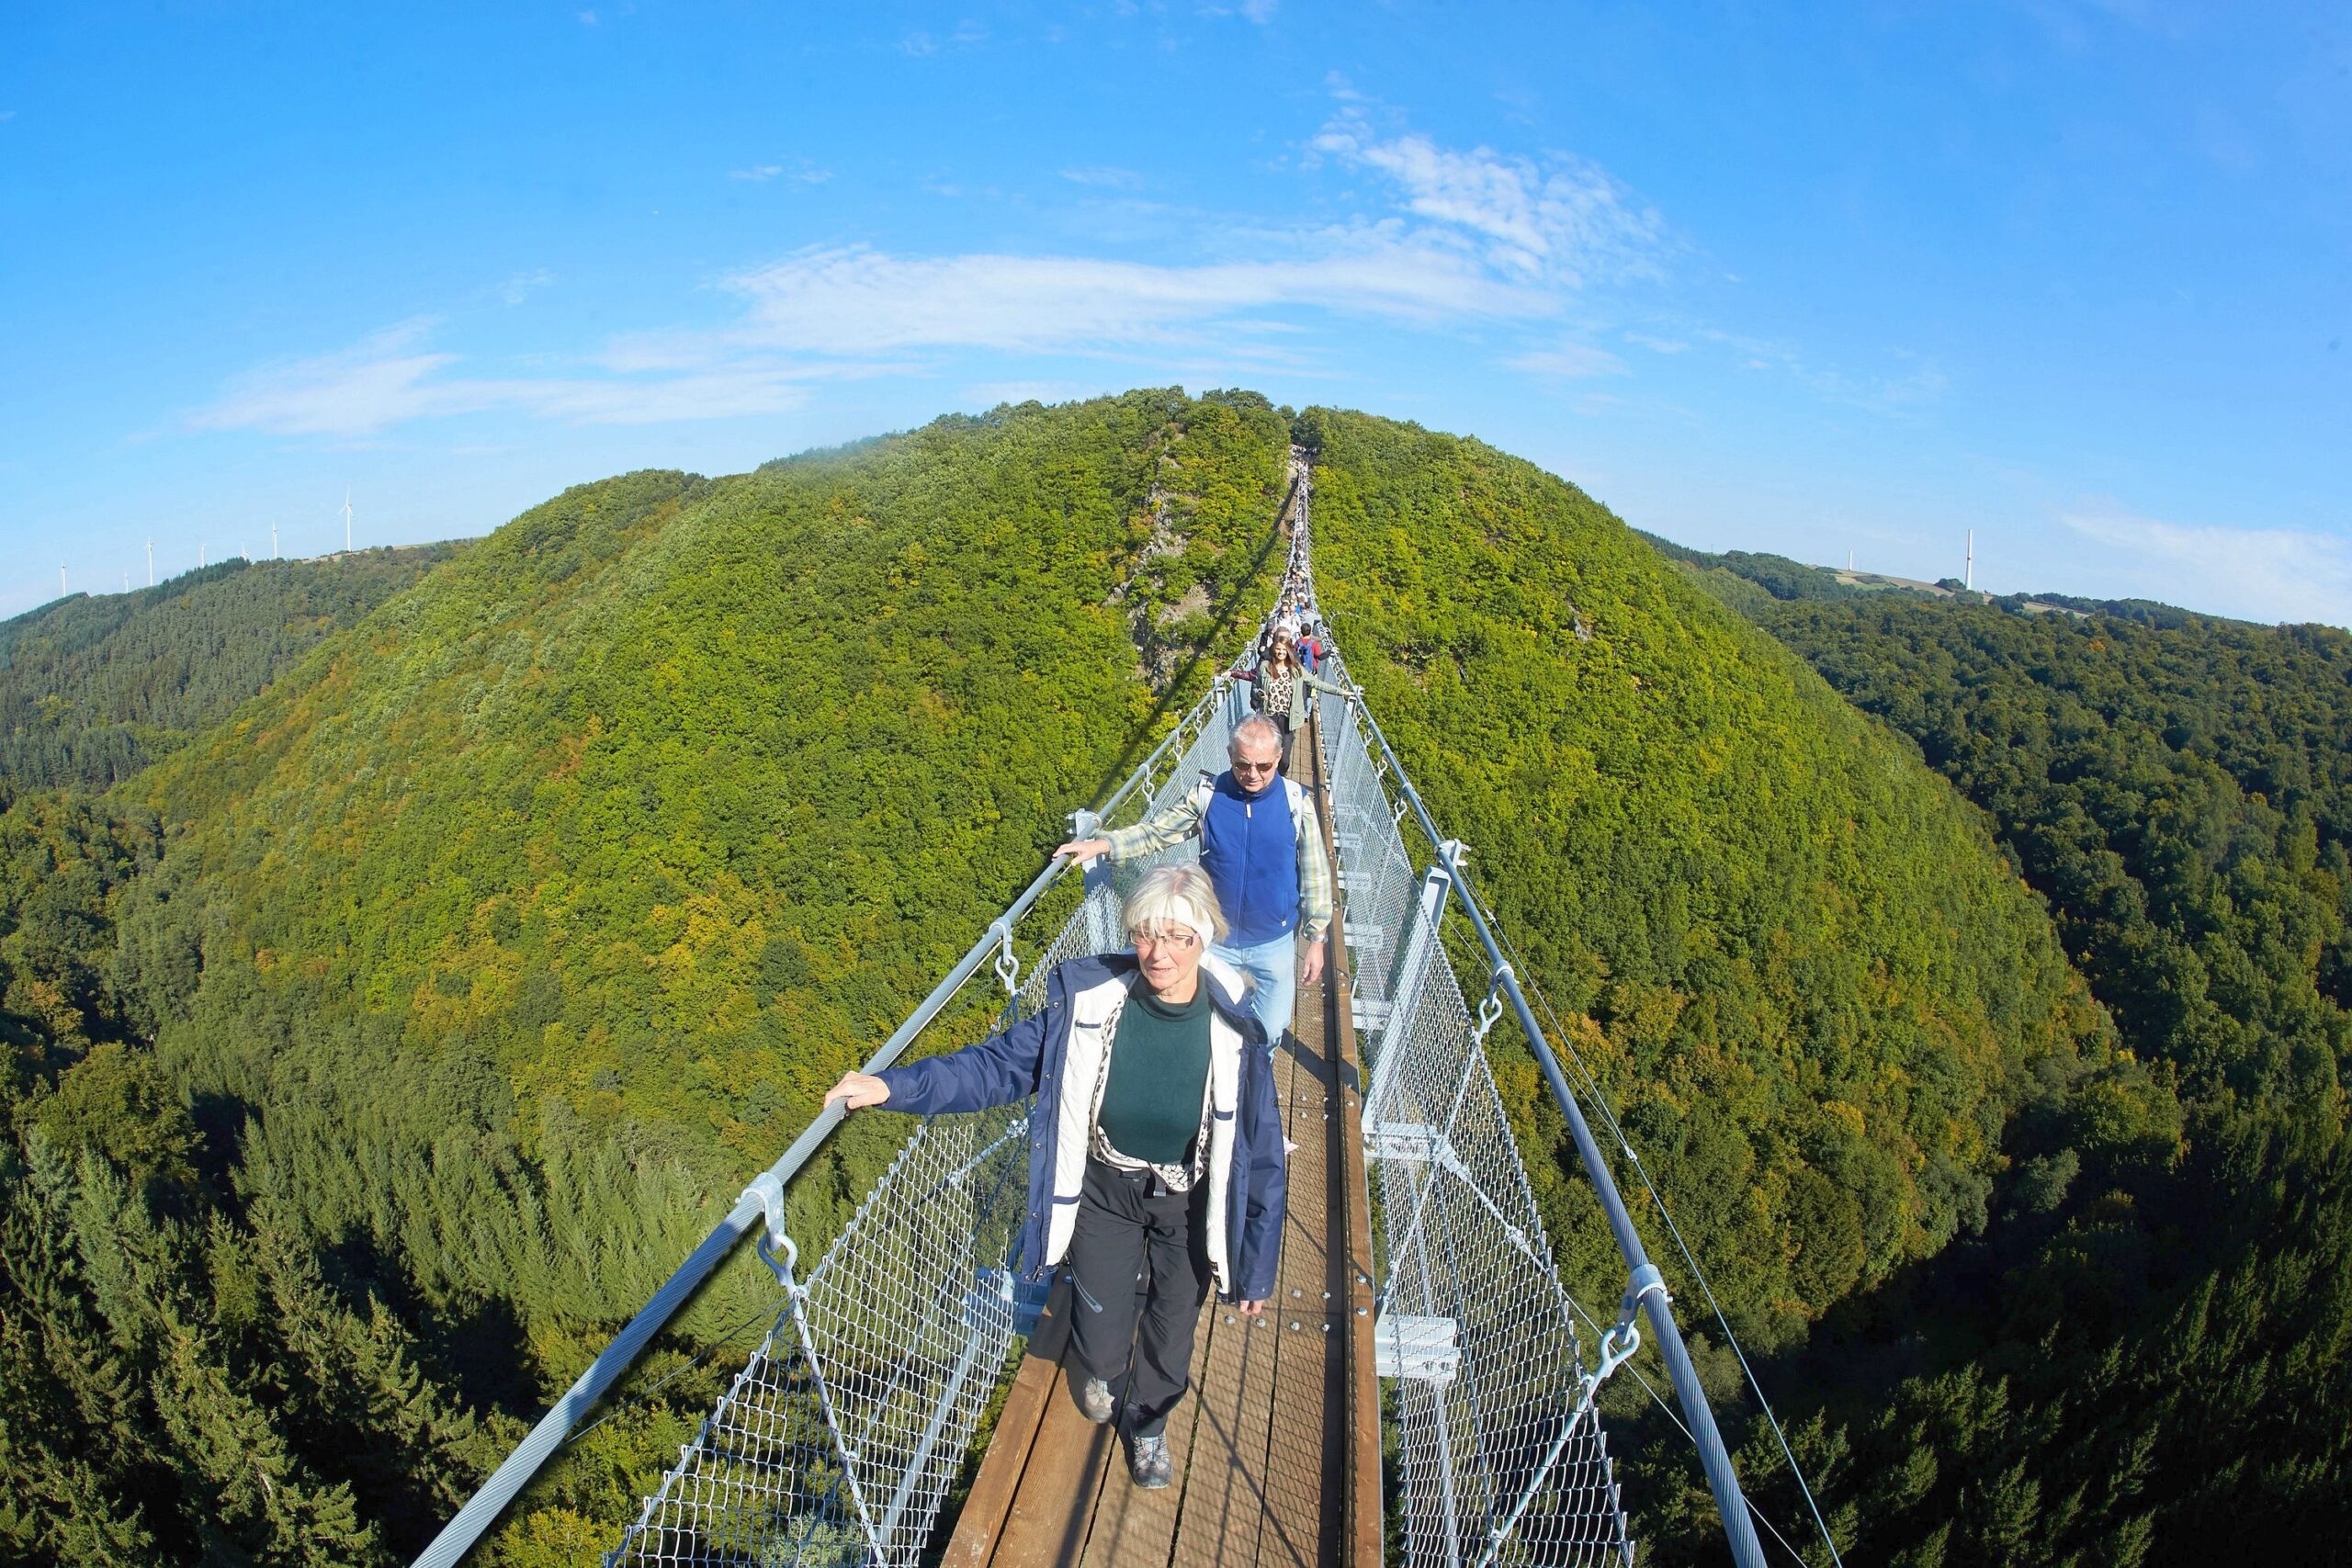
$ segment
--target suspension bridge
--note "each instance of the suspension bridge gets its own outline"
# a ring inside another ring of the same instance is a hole
[[[1291,1162],[1279,1284],[1261,1319],[1212,1299],[1197,1326],[1193,1390],[1169,1426],[1175,1484],[1148,1492],[1129,1485],[1109,1428],[1087,1425],[1064,1388],[1062,1302],[1023,1290],[1017,1254],[1027,1174],[1026,1107],[910,1121],[901,1147],[820,1257],[805,1261],[786,1225],[786,1191],[842,1119],[837,1105],[819,1114],[416,1561],[419,1568],[457,1564],[713,1270],[748,1237],[776,1279],[777,1308],[764,1337],[634,1518],[615,1519],[606,1563],[1010,1568],[1044,1564],[1408,1564],[1419,1568],[1634,1563],[1636,1555],[1596,1394],[1649,1333],[1741,1568],[1764,1562],[1746,1501],[1680,1337],[1670,1300],[1474,883],[1463,844],[1444,836],[1363,702],[1320,694],[1293,771],[1314,794],[1338,885],[1329,963],[1318,985],[1301,987],[1295,1032],[1275,1065]],[[1189,844],[1148,860],[1087,869],[1072,908],[1067,863],[1050,864],[977,940],[864,1067],[877,1072],[934,1035],[950,1005],[995,981],[1004,1024],[1043,1005],[1043,978],[1056,963],[1121,947],[1120,897],[1151,865],[1193,856]],[[1566,1290],[1487,1061],[1488,1033],[1508,1017],[1535,1054],[1626,1265],[1614,1320],[1591,1315]],[[1249,692],[1225,674],[1101,806],[1073,814],[1080,836],[1154,814],[1222,766]],[[1283,593],[1313,603],[1310,456],[1296,449],[1281,521],[1290,531]],[[988,1441],[959,1507],[950,1502],[984,1428]],[[1447,947],[1479,955],[1466,990]],[[1348,685],[1338,649],[1325,668]]]

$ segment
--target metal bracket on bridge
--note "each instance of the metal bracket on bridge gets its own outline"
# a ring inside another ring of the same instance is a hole
[[[1032,1335],[1044,1303],[1046,1285],[1022,1282],[1012,1269],[979,1269],[974,1290],[966,1296],[965,1326],[975,1333],[989,1327],[1001,1314],[1010,1313],[1014,1334]]]
[[[1384,1313],[1376,1321],[1374,1333],[1376,1373],[1381,1378],[1425,1381],[1442,1386],[1451,1382],[1459,1368],[1458,1323],[1454,1318]]]
[[[763,1227],[755,1239],[755,1248],[761,1259],[775,1276],[780,1286],[796,1296],[801,1291],[792,1273],[797,1261],[797,1247],[786,1230],[785,1196],[783,1184],[772,1170],[758,1177],[744,1190],[741,1198],[756,1198],[762,1204],[763,1214]],[[785,1256],[779,1262],[774,1249],[781,1247]]]
[[[998,936],[1001,942],[1000,953],[994,964],[994,973],[1003,986],[1009,998],[1017,999],[1019,962],[1013,950],[1011,928],[1006,920],[1001,918],[991,923],[990,932]]]
[[[1443,1139],[1438,1129],[1423,1123],[1391,1122],[1377,1122],[1369,1126],[1365,1151],[1373,1160],[1427,1164],[1439,1157],[1439,1147]]]
[[[1621,1321],[1630,1321],[1640,1312],[1643,1299],[1653,1293],[1659,1295],[1663,1302],[1670,1305],[1673,1299],[1657,1267],[1653,1263],[1645,1263],[1632,1273],[1621,1304]]]

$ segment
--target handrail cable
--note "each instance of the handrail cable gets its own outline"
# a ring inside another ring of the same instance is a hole
[[[1428,1223],[1442,1230],[1384,1264],[1381,1377],[1403,1379],[1409,1494],[1420,1499],[1408,1559],[1456,1568],[1510,1562],[1632,1562],[1633,1549],[1596,1404],[1600,1383],[1639,1347],[1635,1317],[1646,1315],[1687,1422],[1636,1368],[1634,1378],[1699,1451],[1737,1568],[1764,1568],[1754,1517],[1801,1563],[1804,1560],[1744,1494],[1675,1323],[1664,1282],[1648,1258],[1580,1105],[1464,869],[1461,844],[1443,838],[1358,691],[1324,700],[1342,724],[1356,831],[1338,838],[1355,944],[1355,882],[1366,874],[1363,931],[1375,951],[1411,940],[1404,987],[1357,993],[1388,1020],[1363,1104],[1392,1219],[1421,1210],[1437,1182],[1450,1190]],[[765,1338],[605,1560],[605,1563],[826,1560],[913,1568],[1012,1349],[1031,1286],[1015,1280],[1029,1149],[1027,1109],[921,1119],[803,1282],[790,1278],[785,1190],[847,1114],[828,1103],[415,1561],[418,1568],[456,1564],[739,1242],[753,1231],[787,1292]],[[1630,1275],[1617,1325],[1600,1332],[1598,1361],[1586,1371],[1575,1319],[1601,1327],[1560,1280],[1484,1053],[1485,1035],[1508,1002],[1570,1128]],[[1014,933],[1071,863],[1051,861],[864,1065],[869,1074],[897,1062],[990,961],[1007,993],[1006,1022],[1041,1007],[1056,964],[1117,947],[1120,889],[1151,863],[1194,852],[1185,847],[1084,875],[1085,895],[1022,971]],[[1109,812],[1166,810],[1222,752],[1248,705],[1230,674],[1223,674],[1097,807],[1072,814],[1079,837],[1092,837]],[[1292,487],[1277,521],[1291,527],[1289,556],[1264,634],[1295,606],[1326,626],[1311,579],[1310,455],[1292,447]],[[1448,902],[1466,913],[1492,966],[1475,1020],[1436,940]],[[1403,897],[1416,874],[1396,825],[1408,808],[1438,853],[1417,898]],[[1496,1260],[1470,1296],[1432,1263],[1467,1249]],[[1570,1044],[1569,1055],[1621,1148],[1633,1153],[1589,1066]],[[1637,1156],[1634,1163],[1694,1276],[1705,1280]],[[658,1381],[639,1402],[709,1359],[715,1345]],[[1374,1123],[1384,1069],[1396,1115]],[[1398,1302],[1396,1269],[1417,1280]],[[1391,810],[1383,774],[1404,798]]]
[[[1673,1407],[1637,1367],[1629,1362],[1623,1369],[1637,1382],[1653,1403],[1696,1448],[1696,1438]],[[1803,1568],[1811,1568],[1804,1555],[1793,1547],[1750,1497],[1747,1502],[1749,1513],[1795,1561]],[[1564,1292],[1572,1308],[1597,1333],[1605,1333],[1607,1329],[1572,1292]]]
[[[1555,1100],[1566,1117],[1589,1181],[1600,1201],[1620,1252],[1634,1274],[1653,1266],[1562,1068],[1488,923],[1462,863],[1462,844],[1442,836],[1392,746],[1365,705],[1359,702],[1352,706],[1389,764],[1390,775],[1437,852],[1450,886],[1494,966],[1494,983],[1510,1001]],[[1663,1292],[1645,1293],[1641,1304],[1651,1324],[1677,1395],[1689,1414],[1692,1433],[1735,1558],[1740,1568],[1763,1568],[1761,1546],[1750,1523],[1746,1497]]]
[[[744,1191],[729,1213],[573,1383],[416,1558],[412,1568],[454,1568],[560,1446],[572,1429],[616,1382],[656,1334],[768,1213],[760,1190],[786,1189],[847,1115],[840,1101],[825,1103],[784,1154]],[[946,1007],[974,973],[1002,952],[1005,930],[1024,917],[1071,864],[1055,858],[1034,878],[860,1069],[871,1075],[890,1066]],[[1182,735],[1206,720],[1227,696],[1229,682],[1217,676],[1209,690],[1096,811],[1109,810],[1128,797]]]
[[[1635,1171],[1690,1274],[1700,1285],[1803,1495],[1809,1512],[1834,1564],[1842,1568],[1842,1556],[1820,1510],[1813,1490],[1712,1286],[1666,1203],[1663,1194],[1625,1134],[1598,1080],[1579,1053],[1532,971],[1527,971],[1537,999],[1562,1041],[1610,1133]],[[1498,935],[1515,963],[1524,964],[1508,933],[1498,927]]]
[[[775,1316],[774,1306],[764,1303],[724,1331],[699,1352],[627,1400],[614,1400],[610,1408],[596,1420],[570,1433],[563,1441],[566,1448],[582,1440],[625,1413],[650,1404],[653,1395],[710,1359],[715,1353],[738,1340],[747,1330]]]

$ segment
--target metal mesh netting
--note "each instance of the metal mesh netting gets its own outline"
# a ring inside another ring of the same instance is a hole
[[[1396,1391],[1407,1562],[1417,1564],[1630,1562],[1633,1556],[1568,1306],[1470,1013],[1439,942],[1443,890],[1424,896],[1350,703],[1324,696],[1321,714],[1358,1012],[1374,1076],[1365,1108],[1384,1256],[1379,1353]],[[914,1564],[920,1561],[944,1498],[1016,1340],[1011,1256],[1025,1206],[1026,1113],[1018,1108],[919,1122],[640,1513],[606,1563]],[[1232,728],[1247,712],[1247,692],[1220,685],[1137,773],[1113,818],[1131,821],[1170,807],[1223,762]],[[1087,895],[1030,964],[1006,1017],[1042,1006],[1045,976],[1062,960],[1121,947],[1118,899],[1149,866],[1197,858],[1192,842],[1089,878]],[[1306,485],[1300,484],[1290,580],[1307,599]]]
[[[891,1568],[916,1564],[1016,1338],[1012,1254],[1024,1212],[1027,1156],[1024,1107],[923,1120],[778,1316],[762,1344],[605,1561],[606,1564],[739,1564],[752,1568],[814,1568],[877,1562]],[[1123,947],[1118,899],[1150,865],[1196,858],[1190,843],[1100,877],[1027,970],[1004,1021],[1042,1007],[1046,975],[1061,961]],[[1221,687],[1185,718],[1190,736],[1154,761],[1125,805],[1139,818],[1171,805],[1222,760],[1233,726],[1247,708],[1241,694]]]
[[[1320,727],[1329,779],[1333,834],[1340,852],[1340,876],[1346,907],[1346,936],[1353,955],[1351,976],[1359,1029],[1369,1036],[1385,1021],[1406,918],[1412,906],[1416,874],[1396,827],[1396,821],[1362,739],[1353,705],[1346,699],[1327,694],[1320,695]],[[1329,660],[1329,678],[1341,685],[1348,682],[1343,662],[1335,655]]]
[[[1002,1263],[1023,1213],[1025,1118],[1016,1109],[922,1122],[806,1280],[606,1563],[837,1564],[914,1562],[1012,1340],[1013,1309]]]
[[[1324,710],[1337,820],[1351,825],[1340,851],[1350,898],[1347,937],[1354,947],[1359,908],[1387,923],[1357,961],[1386,1012],[1366,1035],[1371,1078],[1363,1121],[1374,1168],[1382,1258],[1375,1349],[1396,1402],[1406,1562],[1434,1565],[1631,1563],[1633,1552],[1603,1434],[1589,1403],[1575,1322],[1474,1019],[1438,939],[1448,904],[1442,881],[1417,882],[1351,714],[1335,701]]]

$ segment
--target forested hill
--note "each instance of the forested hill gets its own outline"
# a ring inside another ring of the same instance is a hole
[[[719,479],[640,472],[570,491],[437,564],[112,791],[32,790],[0,812],[0,1562],[387,1563],[413,1551],[812,1111],[820,1088],[872,1046],[1240,642],[1272,595],[1289,441],[1316,447],[1318,585],[1355,673],[1663,1184],[1743,1339],[1766,1357],[1856,1562],[2205,1562],[2222,1541],[2188,1410],[2121,1430],[2150,1457],[2095,1496],[2109,1407],[2156,1387],[2162,1334],[2266,1290],[2299,1372],[2340,1379],[2342,1305],[2316,1274],[2344,1213],[2326,1115],[2204,1125],[2205,1105],[2334,1104],[2308,1043],[2262,1056],[2248,1085],[2190,1086],[2128,1005],[2133,953],[2198,956],[2218,1063],[2258,990],[2264,1031],[2342,1003],[2318,897],[2339,874],[2320,813],[2275,792],[2217,832],[2227,902],[2159,907],[2100,960],[1996,802],[1973,808],[1926,757],[1575,489],[1482,445],[1363,415],[1155,389],[1050,410],[1025,404]],[[637,1390],[520,1501],[483,1560],[514,1568],[593,1563],[684,1439],[774,1291],[750,1264],[715,1282],[649,1364]],[[1687,1448],[1622,1378],[1609,1395],[1644,1551],[1678,1562],[1720,1552]],[[2342,1473],[2308,1406],[2252,1398],[2277,1507],[2305,1524]],[[1563,1158],[1533,1171],[1568,1278],[1602,1311],[1623,1284],[1594,1207]],[[875,1166],[883,1137],[854,1122],[793,1190],[795,1234],[819,1237]],[[2265,1235],[2308,1235],[2295,1272],[2249,1284],[2216,1213],[2235,1202]],[[1499,1049],[1496,1072],[1533,1152],[1562,1137],[1530,1060]],[[1693,1284],[1665,1259],[1715,1386],[1736,1383]],[[2260,766],[2336,766],[2312,707]],[[1797,1506],[1738,1416],[1759,1499],[1792,1530]],[[2052,1325],[2080,1283],[2123,1280],[2094,1317]],[[2243,914],[2259,987],[2207,926]],[[2101,711],[2109,749],[2136,745],[2138,717]]]
[[[1718,553],[1701,551],[1636,529],[1636,534],[1714,597],[1751,619],[1770,615],[1780,603],[1888,598],[1897,602],[1934,601],[1949,596],[1964,603],[1994,604],[2022,615],[2100,614],[2152,626],[2177,627],[2215,620],[2167,604],[2136,598],[2102,599],[2056,592],[1993,594],[1966,589],[1951,578],[1931,584],[1867,573],[1842,573],[1772,553],[1733,550]]]
[[[718,479],[643,472],[569,491],[470,547],[342,633],[209,732],[102,798],[28,794],[4,817],[9,1151],[0,1172],[0,1330],[12,1374],[0,1382],[0,1544],[47,1561],[381,1562],[405,1559],[676,1262],[815,1109],[818,1090],[873,1046],[1068,831],[1068,822],[1205,683],[1273,593],[1290,426],[1262,400],[1155,392],[1059,410],[1004,411]],[[685,1435],[710,1385],[688,1380],[574,1445],[497,1548],[508,1562],[591,1562]],[[796,1235],[821,1236],[826,1208],[871,1173],[872,1138],[853,1128],[795,1189]],[[681,1342],[741,1327],[774,1286],[753,1265],[704,1292]]]
[[[326,636],[349,626],[461,547],[441,544],[354,552],[310,560],[227,561],[123,594],[74,595],[0,623],[0,788],[107,787],[226,716]]]
[[[2158,1093],[2129,1114],[2096,1099],[2039,1110],[2019,1124],[1997,1222],[1984,1237],[1826,1334],[1806,1374],[1842,1392],[1852,1414],[1845,1462],[1860,1473],[1936,1459],[1940,1473],[1882,1492],[1863,1544],[1891,1547],[1937,1531],[1961,1560],[2210,1562],[2233,1541],[2265,1544],[2283,1561],[2337,1561],[2352,1515],[2352,1163],[2346,1089],[2352,1065],[2352,637],[2329,626],[2259,627],[2192,616],[2018,617],[1991,606],[1881,602],[1783,605],[1763,621],[1858,705],[1910,737],[1928,761],[1984,810],[2006,851],[2051,907],[2066,947]],[[1889,1316],[1942,1326],[1858,1378],[1848,1357]],[[1889,1399],[1887,1373],[1909,1373]]]

